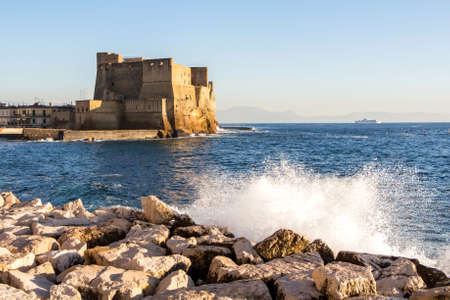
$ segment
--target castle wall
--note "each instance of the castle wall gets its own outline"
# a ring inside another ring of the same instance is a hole
[[[86,100],[84,101],[77,101],[76,106],[76,114],[75,119],[76,123],[75,128],[78,129],[109,129],[107,130],[120,129],[121,127],[122,115],[121,113],[122,109],[122,105],[121,101],[113,101],[91,100]]]
[[[191,67],[192,81],[192,85],[199,86],[203,86],[207,87],[208,85],[208,72],[207,67]]]
[[[166,102],[165,98],[157,98],[153,99],[143,99],[125,100],[124,103],[124,109],[123,107],[124,114],[122,127],[128,129],[143,129],[147,128],[164,129],[163,117],[162,113],[163,109],[163,101]]]

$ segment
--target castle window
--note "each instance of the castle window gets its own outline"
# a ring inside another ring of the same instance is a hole
[[[160,66],[161,66],[165,63],[162,62],[160,62]]]

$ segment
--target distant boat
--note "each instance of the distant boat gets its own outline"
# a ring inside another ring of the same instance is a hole
[[[382,122],[380,121],[374,120],[370,120],[365,118],[364,119],[355,121],[356,124],[379,124]]]

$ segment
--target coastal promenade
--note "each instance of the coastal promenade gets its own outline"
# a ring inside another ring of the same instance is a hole
[[[86,209],[80,199],[55,207],[38,199],[22,202],[10,192],[2,192],[0,196],[0,299],[216,299],[390,299],[394,298],[427,299],[450,299],[449,278],[440,270],[423,265],[417,259],[346,251],[341,251],[335,256],[334,251],[322,240],[312,240],[289,229],[281,229],[256,244],[244,237],[236,237],[227,228],[210,225],[199,225],[189,216],[178,212],[154,196],[141,197],[142,210],[123,206],[104,207],[91,212]]]

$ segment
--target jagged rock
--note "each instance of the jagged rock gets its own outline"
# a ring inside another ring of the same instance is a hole
[[[345,262],[334,262],[318,268],[313,271],[312,275],[316,288],[330,299],[343,299],[347,297],[376,294],[376,285],[370,267],[364,267]]]
[[[0,300],[36,300],[38,299],[35,295],[31,295],[19,289],[13,287],[6,284],[0,284]]]
[[[33,208],[38,207],[43,205],[41,199],[37,198],[34,199],[29,201],[23,202],[18,203],[14,205],[14,209],[26,207],[30,207]]]
[[[10,226],[12,227],[8,227],[0,229],[0,234],[3,233],[7,233],[17,235],[31,235],[33,234],[31,228],[28,226]]]
[[[450,299],[450,286],[443,286],[445,287],[440,287],[429,289],[422,289],[414,291],[409,299],[412,300],[446,300]]]
[[[168,226],[170,226],[173,230],[179,227],[183,227],[195,225],[195,223],[191,217],[189,215],[185,214],[177,214],[174,218],[168,222]]]
[[[0,248],[0,272],[16,269],[30,267],[34,266],[35,262],[35,255],[31,253],[23,254],[19,253],[17,254],[13,254],[8,250],[5,248]]]
[[[88,248],[107,245],[124,238],[129,230],[131,225],[131,223],[125,219],[112,219],[105,222],[105,223],[88,227],[74,228],[70,229],[60,236],[58,240],[60,243],[64,243],[67,239],[76,239],[87,243]]]
[[[85,252],[87,249],[87,243],[81,241],[77,239],[71,238],[70,238],[66,240],[61,244],[61,250],[73,250],[79,253],[79,255],[83,257]]]
[[[160,278],[166,275],[168,273],[180,269],[187,271],[191,264],[190,260],[184,256],[178,255],[162,256],[164,249],[156,245],[155,244],[153,249],[149,248],[145,248],[137,245],[121,244],[113,248],[105,247],[97,247],[86,251],[85,258],[87,263],[94,263],[100,265],[108,266],[109,265],[124,269],[145,271],[155,277]],[[161,249],[159,253],[154,251],[156,249]]]
[[[78,290],[71,286],[66,284],[61,284],[57,285],[53,285],[50,290],[50,300],[82,300],[81,295],[78,291]]]
[[[97,216],[103,216],[104,218],[108,216],[108,218],[124,218],[131,222],[137,220],[145,220],[145,216],[143,212],[140,210],[135,208],[123,206],[113,206],[109,207],[103,207],[100,209],[93,212]]]
[[[69,219],[76,218],[73,212],[64,210],[62,209],[55,209],[53,210],[47,214],[47,218],[62,219]],[[77,219],[79,219],[78,217]]]
[[[151,242],[155,244],[160,245],[164,244],[169,236],[170,232],[166,226],[162,225],[155,225],[145,228],[140,225],[134,225],[130,230],[124,240],[118,242],[131,242],[142,245]]]
[[[185,271],[181,270],[178,270],[173,272],[168,275],[163,279],[162,279],[157,288],[155,294],[160,294],[168,291],[175,290],[181,288],[193,287],[195,285],[192,279],[187,275]]]
[[[407,259],[399,258],[393,262],[390,266],[377,271],[373,272],[376,282],[377,293],[386,296],[402,297],[411,295],[413,291],[424,288],[426,288],[426,286],[422,279],[417,272],[414,263]]]
[[[3,201],[0,200],[0,202],[4,202],[3,203],[0,208],[1,209],[6,210],[10,208],[14,205],[21,202],[20,201],[12,192],[2,192],[1,195]]]
[[[40,221],[44,220],[47,213],[53,209],[53,206],[49,203],[45,203],[47,204],[41,206],[35,207],[29,206],[17,207],[13,207],[8,210],[0,210],[0,227],[5,228],[13,226],[25,226],[30,227],[32,223],[36,221]]]
[[[29,269],[26,273],[34,275],[42,275],[46,277],[49,281],[54,282],[55,282],[56,278],[55,270],[50,262],[46,262],[44,263]]]
[[[71,202],[64,203],[63,210],[71,212],[75,217],[80,218],[88,218],[93,216],[93,214],[86,210],[80,198],[76,200]]]
[[[113,267],[107,267],[95,265],[88,265],[86,266],[75,266],[60,274],[57,279],[61,282],[74,287],[80,292],[83,298],[93,299],[134,299],[140,295],[148,295],[154,292],[159,280],[141,271],[126,270]]]
[[[236,281],[229,283],[203,285],[189,288],[183,288],[167,292],[151,297],[143,298],[149,300],[158,300],[169,299],[173,300],[178,299],[201,300],[214,300],[218,299],[235,300],[253,299],[264,300],[272,300],[269,290],[262,280],[242,280],[240,281]]]
[[[191,237],[187,239],[180,236],[175,235],[166,241],[166,245],[169,250],[170,250],[172,254],[181,254],[184,249],[197,245],[197,241],[195,237]]]
[[[218,256],[213,259],[210,266],[207,278],[208,282],[226,282],[244,279],[260,279],[267,283],[272,282],[284,276],[301,273],[310,272],[319,267],[323,266],[323,262],[319,254],[315,252],[310,253],[296,254],[282,258],[275,259],[265,263],[256,265],[245,264],[243,265],[238,265],[228,258]]]
[[[30,274],[26,273],[16,270],[11,270],[7,272],[7,283],[12,286],[20,289],[26,292],[34,295],[38,298],[43,299],[48,299],[50,295],[49,291],[53,283],[46,278],[46,276],[39,274]]]
[[[57,272],[60,273],[74,265],[79,264],[83,264],[84,260],[77,251],[73,250],[63,250],[59,251],[51,251],[37,257],[37,260],[41,263],[45,263],[43,262],[49,261]]]
[[[34,235],[38,235],[56,238],[56,240],[60,236],[67,231],[77,227],[63,226],[46,226],[37,222],[33,222],[31,228],[32,228],[32,232]]]
[[[344,298],[347,300],[400,300],[405,299],[407,298],[390,297],[379,295],[365,295],[363,296],[359,296]]]
[[[242,237],[237,239],[236,240],[232,247],[233,250],[238,264],[259,264],[264,262],[263,260],[254,249],[251,243],[248,239]]]
[[[166,204],[160,200],[155,196],[149,196],[140,198],[142,207],[145,216],[148,221],[155,224],[163,224],[168,222],[175,217],[176,213]]]
[[[335,260],[335,257],[333,252],[329,246],[324,242],[320,239],[316,239],[305,247],[303,251],[304,253],[311,252],[318,252],[322,258],[324,262],[324,264],[327,264]]]
[[[234,238],[233,234],[229,232],[227,228],[223,227],[212,226],[206,225],[190,225],[192,226],[178,227],[174,230],[173,235],[177,235],[185,238],[194,237],[200,237],[204,235],[218,235],[216,234],[222,233],[224,236]]]
[[[276,258],[284,257],[293,254],[297,254],[302,252],[304,248],[308,245],[309,241],[304,237],[296,233],[291,230],[284,229],[280,229],[271,236],[256,244],[255,249],[262,258],[267,261]]]
[[[204,277],[207,273],[210,265],[213,258],[217,256],[226,256],[231,257],[232,253],[230,249],[224,247],[212,246],[196,246],[191,248],[187,248],[183,250],[182,255],[188,257],[192,262],[191,268],[189,272],[192,276],[196,278],[200,278]]]
[[[388,267],[396,260],[400,258],[408,259],[413,262],[416,266],[417,272],[421,277],[426,284],[428,288],[434,287],[440,282],[448,280],[446,274],[440,270],[422,265],[417,259],[413,259],[395,256],[382,255],[378,255],[366,253],[362,253],[350,251],[340,251],[335,259],[338,261],[344,261],[363,266],[371,266],[374,271],[382,269]]]
[[[232,247],[235,240],[233,238],[227,237],[220,232],[217,232],[219,233],[204,235],[196,238],[197,244],[198,245],[209,245],[226,247],[230,248]]]
[[[59,248],[58,242],[54,239],[49,237],[45,237],[36,235],[25,235],[17,236],[8,233],[4,233],[0,235],[0,247],[6,248],[13,253],[32,253],[38,255]]]
[[[312,274],[313,270],[311,269],[303,273],[298,273],[284,276],[276,280],[274,284],[274,287],[276,291],[276,300],[304,300],[325,299],[324,295],[317,290],[315,286],[314,282],[312,278]]]

